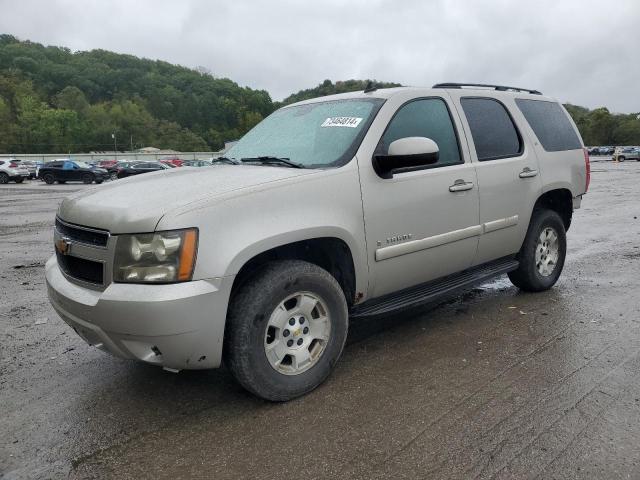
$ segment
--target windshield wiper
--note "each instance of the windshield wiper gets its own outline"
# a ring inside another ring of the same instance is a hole
[[[291,161],[287,158],[272,156],[259,156],[257,157],[252,157],[242,158],[241,161],[245,163],[275,164],[279,164],[285,166],[293,168],[306,168],[302,165]]]
[[[226,157],[218,157],[214,159],[213,158],[212,163],[221,163],[237,165],[241,163],[232,158]]]

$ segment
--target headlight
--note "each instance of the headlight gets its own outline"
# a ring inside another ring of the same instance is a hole
[[[139,283],[167,283],[189,281],[192,277],[197,252],[198,232],[195,228],[189,229],[159,232],[148,234],[124,235],[118,236],[116,247],[113,272],[114,282]]]

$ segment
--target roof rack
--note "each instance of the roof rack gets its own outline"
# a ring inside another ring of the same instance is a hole
[[[488,88],[493,89],[497,91],[515,91],[524,92],[537,95],[542,95],[541,91],[529,89],[514,87],[497,85],[485,84],[463,83],[439,83],[432,86],[432,88],[440,88],[459,89],[465,87],[473,87]]]

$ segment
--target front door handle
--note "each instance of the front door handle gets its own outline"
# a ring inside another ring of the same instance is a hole
[[[525,167],[519,174],[520,179],[521,178],[531,178],[537,176],[538,172],[537,170],[531,169],[529,167]]]
[[[452,192],[458,192],[470,190],[474,187],[474,183],[472,182],[466,182],[463,180],[459,179],[454,182],[454,184],[449,187],[449,191]]]

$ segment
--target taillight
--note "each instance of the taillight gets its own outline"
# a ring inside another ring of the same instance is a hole
[[[9,165],[10,168],[17,168],[18,166],[18,164],[11,162]]]
[[[585,161],[586,176],[585,189],[585,193],[586,193],[589,187],[590,183],[590,178],[591,174],[590,167],[590,160],[588,150],[585,148],[583,148],[584,155]]]

